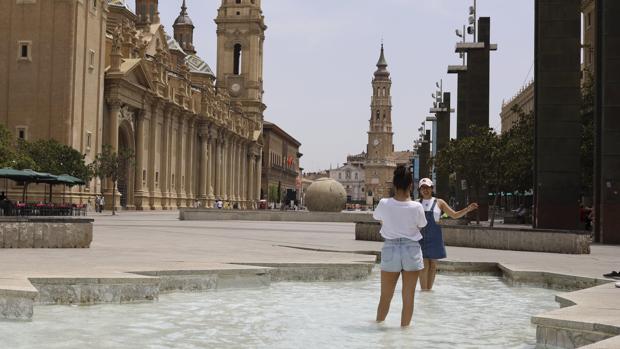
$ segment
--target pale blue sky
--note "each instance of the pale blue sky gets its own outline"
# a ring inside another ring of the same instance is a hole
[[[267,27],[264,54],[264,101],[267,107],[264,118],[277,124],[302,143],[301,166],[310,172],[344,163],[348,154],[358,153],[365,150],[370,113],[371,81],[379,55],[381,36],[384,40],[386,57],[393,84],[392,88],[394,144],[397,150],[411,149],[421,121],[427,116],[435,81],[443,79],[444,90],[452,92],[453,105],[456,105],[456,76],[445,73],[447,66],[461,62],[453,50],[458,39],[453,32],[466,22],[468,7],[474,0],[263,0],[263,10]],[[477,0],[478,16],[491,16],[491,41],[498,44],[498,51],[491,53],[490,122],[492,127],[500,129],[500,113],[502,100],[511,98],[525,81],[532,78],[534,18],[533,0]],[[196,27],[194,39],[199,54],[215,70],[216,40],[214,19],[221,0],[187,0],[188,11]],[[172,34],[171,25],[179,12],[181,0],[160,0],[160,14],[167,31]],[[454,137],[455,115],[452,119]],[[127,0],[132,8],[134,1]]]

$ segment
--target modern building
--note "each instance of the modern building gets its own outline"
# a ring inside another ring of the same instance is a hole
[[[301,192],[301,178],[300,159],[302,155],[299,151],[301,143],[275,124],[267,121],[263,124],[262,144],[263,142],[262,167],[262,182],[260,194],[260,198],[266,200],[271,203],[282,203],[289,204],[292,199],[298,203]]]
[[[0,121],[20,137],[31,140],[53,138],[86,154],[86,161],[90,163],[106,144],[116,151],[128,148],[135,154],[135,165],[126,167],[116,189],[110,182],[100,183],[94,180],[82,189],[76,189],[67,195],[68,200],[85,201],[101,191],[106,195],[106,204],[112,206],[112,191],[117,190],[115,205],[131,209],[170,209],[192,205],[197,200],[209,208],[217,197],[240,208],[255,207],[260,193],[263,109],[263,47],[265,27],[260,0],[223,0],[217,12],[217,72],[213,72],[204,59],[197,55],[194,43],[194,25],[183,0],[181,10],[173,25],[173,35],[169,35],[159,17],[158,0],[135,0],[135,12],[130,11],[123,0],[83,0],[49,1],[18,0],[0,1]]]

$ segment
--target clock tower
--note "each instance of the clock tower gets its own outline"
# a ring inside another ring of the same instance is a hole
[[[382,45],[379,59],[372,83],[373,93],[371,100],[371,113],[369,125],[367,151],[365,169],[366,190],[368,195],[372,195],[375,200],[385,197],[389,197],[392,184],[393,171],[397,168],[393,158],[394,151],[391,112],[392,108],[390,91],[391,87],[390,73],[387,69],[387,63],[384,54],[383,43]]]
[[[263,45],[265,37],[264,33],[267,28],[265,24],[261,8],[261,0],[222,0],[215,23],[217,24],[217,76],[216,85],[218,89],[226,89],[234,101],[240,102],[244,112],[255,120],[262,123],[265,106],[262,102],[263,86]]]

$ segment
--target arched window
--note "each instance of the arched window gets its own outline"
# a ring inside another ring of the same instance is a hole
[[[242,48],[241,44],[235,44],[234,47],[234,58],[233,56],[234,62],[233,71],[234,75],[240,75],[241,71],[242,55]]]
[[[155,15],[155,5],[152,3],[151,2],[150,9],[150,18],[149,18],[151,22],[152,22]]]
[[[376,112],[376,120],[379,120],[380,118],[380,112],[378,109]]]
[[[354,177],[357,181],[358,177],[358,173],[355,173]]]

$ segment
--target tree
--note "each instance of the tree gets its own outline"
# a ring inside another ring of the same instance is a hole
[[[60,143],[52,138],[45,140],[39,140],[32,142],[24,142],[22,146],[25,152],[34,162],[34,170],[58,175],[61,174],[67,174],[81,179],[87,182],[92,178],[93,174],[90,168],[86,165],[85,160],[86,155],[71,147]]]
[[[466,180],[468,184],[468,194],[469,198],[473,197],[476,202],[480,201],[481,195],[488,195],[482,189],[488,186],[498,187],[499,179],[496,179],[503,170],[503,159],[500,163],[500,157],[503,153],[499,150],[499,139],[497,134],[491,128],[472,126],[470,129],[470,136],[455,140],[451,140],[446,147],[439,152],[434,162],[438,171],[443,171],[446,173],[452,173],[456,172],[461,178]],[[479,213],[477,213],[477,220],[479,224]]]
[[[35,166],[34,162],[24,151],[23,144],[27,143],[23,140],[15,140],[9,130],[4,125],[0,124],[0,168],[4,167],[8,167],[16,169],[34,168]]]
[[[505,142],[506,151],[506,155],[509,160],[505,175],[509,192],[517,192],[522,194],[533,188],[533,179],[534,139],[534,120],[532,112],[526,113],[517,106],[513,106],[512,111],[518,114],[518,119],[509,130],[501,135]]]
[[[104,145],[101,153],[97,154],[95,159],[91,166],[93,173],[103,181],[108,178],[112,183],[112,214],[115,215],[115,197],[117,182],[121,179],[125,179],[126,173],[134,166],[134,154],[132,150],[128,149],[121,149],[118,153],[114,151],[110,145]]]

